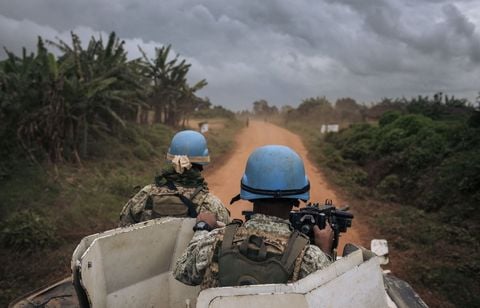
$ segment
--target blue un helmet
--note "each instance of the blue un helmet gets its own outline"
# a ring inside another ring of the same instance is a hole
[[[309,199],[310,184],[305,172],[303,161],[299,155],[289,147],[278,145],[266,145],[258,148],[249,156],[244,174],[241,181],[241,190],[240,194],[236,199],[251,200],[269,198],[281,198],[300,199],[305,201]]]
[[[206,140],[204,136],[200,133],[192,130],[187,130],[176,133],[172,140],[170,146],[167,153],[167,160],[171,161],[176,155],[186,155],[191,163],[197,163],[195,164],[205,165],[210,162],[210,158]]]

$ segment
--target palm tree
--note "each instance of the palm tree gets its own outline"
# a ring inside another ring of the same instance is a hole
[[[178,116],[178,121],[177,126],[182,121],[182,127],[185,127],[187,121],[189,117],[197,108],[203,101],[203,100],[195,95],[195,92],[201,89],[207,85],[205,78],[195,84],[192,88],[187,83],[182,87],[181,96],[178,102],[178,109],[180,113],[179,118]]]
[[[190,87],[187,82],[186,77],[190,67],[185,60],[179,60],[178,53],[173,59],[169,59],[171,45],[155,49],[156,55],[154,59],[149,59],[145,52],[140,48],[143,55],[143,64],[145,67],[144,76],[151,79],[152,88],[149,94],[149,102],[153,107],[155,111],[155,121],[164,123],[173,126],[177,126],[181,120],[181,114],[187,110],[183,107],[194,101],[192,98],[194,92],[206,85],[206,81],[202,80],[194,86]]]

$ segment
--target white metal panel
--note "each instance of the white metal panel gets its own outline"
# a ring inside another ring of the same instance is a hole
[[[79,244],[75,249],[72,256],[71,266],[72,272],[74,271],[77,263],[86,250],[92,243],[95,239],[106,236],[111,236],[111,235],[120,233],[130,229],[128,228],[118,228],[116,229],[112,229],[107,231],[94,234],[84,237]]]
[[[169,295],[167,291],[168,289],[168,277],[170,273],[169,272],[154,276],[148,279],[143,280],[111,293],[107,294],[107,300],[106,307],[161,307],[165,305],[164,307],[169,307]]]
[[[138,224],[125,228],[120,228],[93,238],[89,246],[80,259],[82,283],[93,307],[143,307],[147,306],[184,307],[186,299],[194,303],[199,291],[198,287],[190,287],[176,281],[170,273],[176,259],[185,249],[193,235],[194,219],[165,218]],[[78,250],[82,250],[81,246]]]
[[[254,295],[249,295],[230,297],[221,298],[217,297],[212,300],[208,307],[211,308],[248,308],[281,307],[300,308],[304,307],[308,307],[305,296],[301,294],[256,294]]]
[[[351,268],[334,279],[314,289],[306,295],[309,305],[308,307],[330,307],[334,308],[349,307],[364,307],[366,308],[387,307],[386,294],[383,285],[383,279],[377,258],[372,258],[359,266]]]
[[[328,307],[387,307],[386,294],[383,285],[382,274],[376,257],[363,262],[364,256],[361,250],[357,250],[326,268],[316,272],[292,284],[278,284],[236,287],[229,287],[209,289],[203,291],[199,294],[197,308],[216,307],[262,307],[261,305],[268,297],[268,306],[279,308]],[[295,305],[290,304],[289,300],[293,301]]]
[[[101,248],[99,245],[93,245],[96,241],[95,239],[92,244],[85,252],[80,261],[82,283],[84,287],[91,286],[93,287],[86,289],[90,304],[94,307],[106,307],[106,285],[102,259]]]

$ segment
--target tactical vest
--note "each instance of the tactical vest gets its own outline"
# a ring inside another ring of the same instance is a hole
[[[162,187],[156,192],[149,195],[146,201],[145,210],[151,212],[151,218],[159,218],[168,216],[171,217],[197,217],[196,206],[192,200],[202,189],[203,185],[196,188],[180,188],[180,191],[171,181],[166,186]]]
[[[307,237],[296,231],[291,234],[282,253],[272,251],[265,242],[264,238],[258,236],[254,234],[249,234],[239,245],[234,243],[234,239],[240,225],[233,223],[227,226],[225,232],[223,240],[218,256],[218,278],[219,286],[234,286],[258,284],[283,283],[287,283],[292,276],[294,271],[295,262],[309,241]]]

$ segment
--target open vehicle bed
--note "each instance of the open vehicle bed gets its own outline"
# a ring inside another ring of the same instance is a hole
[[[85,237],[74,251],[72,259],[72,277],[39,291],[30,294],[11,303],[10,307],[100,307],[263,307],[269,306],[290,308],[315,307],[427,307],[407,284],[399,280],[385,278],[376,256],[368,250],[359,249],[338,260],[331,266],[294,283],[233,287],[215,288],[202,291],[197,287],[187,286],[175,280],[171,272],[178,256],[182,254],[193,234],[192,227],[195,220],[186,218],[165,218],[137,224],[129,227],[115,229]],[[395,292],[404,287],[404,292]]]

